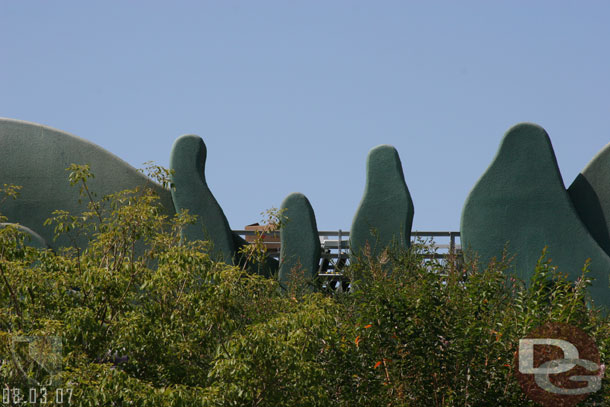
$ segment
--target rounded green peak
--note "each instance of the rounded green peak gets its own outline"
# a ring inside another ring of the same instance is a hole
[[[593,238],[578,216],[564,186],[548,134],[540,126],[525,123],[513,127],[505,134],[496,157],[469,194],[464,205],[461,222],[461,241],[466,254],[477,256],[485,266],[492,258],[500,258],[508,243],[508,257],[514,256],[510,271],[529,283],[544,247],[557,269],[574,282],[581,274],[581,270],[587,259],[591,260],[589,277],[596,279],[589,291],[596,304],[610,309],[610,291],[609,287],[610,259]]]
[[[311,282],[315,278],[318,268],[321,252],[320,243],[314,211],[309,201],[303,193],[292,193],[283,200],[281,205],[282,215],[284,219],[281,226],[280,233],[281,247],[280,257],[279,280],[283,287],[287,287],[294,276],[295,271],[300,270],[303,275],[305,282]]]
[[[191,215],[197,215],[197,222],[184,228],[183,235],[190,240],[204,240],[209,241],[213,244],[212,252],[228,264],[232,264],[235,251],[233,235],[223,211],[207,185],[205,175],[205,164],[207,151],[204,141],[197,135],[185,135],[178,138],[174,143],[171,153],[170,160],[171,178],[173,187],[171,192],[176,211],[187,209]]]
[[[404,176],[400,158],[396,148],[390,145],[380,145],[371,149],[367,157],[367,187],[376,188],[381,188],[392,187],[393,183],[404,183]],[[385,180],[389,182],[380,182],[377,180]]]
[[[353,254],[358,255],[367,244],[371,247],[373,254],[380,254],[385,248],[394,243],[407,248],[410,244],[410,236],[414,210],[413,203],[409,191],[405,182],[401,162],[397,150],[391,145],[381,145],[372,149],[367,156],[367,163],[366,180],[364,194],[353,220],[350,235],[350,247]]]
[[[172,147],[170,159],[170,168],[171,168],[177,171],[195,171],[205,184],[205,165],[207,157],[207,148],[202,138],[196,135],[183,135],[176,139]]]

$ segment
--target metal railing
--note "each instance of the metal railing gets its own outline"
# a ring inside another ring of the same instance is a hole
[[[461,249],[461,245],[457,241],[460,236],[460,232],[454,231],[415,231],[410,233],[412,242],[422,241],[424,245],[434,246],[441,253],[431,254],[430,257],[441,258],[445,257],[451,254],[458,254]],[[350,232],[339,229],[330,231],[318,231],[322,251],[326,258],[332,259],[338,261],[343,259],[347,261],[349,254],[349,238]],[[233,232],[249,240],[258,235],[262,237],[264,242],[275,247],[269,251],[269,255],[273,257],[278,257],[279,253],[278,244],[280,236],[279,231],[269,232],[260,232],[249,230],[234,230]],[[444,243],[437,241],[443,239]]]
[[[321,251],[321,257],[318,268],[317,275],[321,282],[322,286],[337,292],[350,290],[350,280],[343,272],[344,267],[349,263],[349,231],[337,230],[335,231],[319,231]],[[460,232],[452,231],[416,231],[411,233],[411,244],[418,244],[434,249],[425,254],[424,259],[444,259],[450,256],[461,256],[461,244],[457,242],[460,237]],[[261,236],[271,249],[267,251],[269,256],[279,259],[280,246],[278,243],[280,239],[280,231],[268,232],[258,232],[250,230],[237,230],[233,232],[251,241],[257,236]]]

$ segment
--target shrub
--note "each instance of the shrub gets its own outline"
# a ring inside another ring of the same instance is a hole
[[[375,259],[366,251],[349,269],[353,290],[348,293],[298,293],[282,291],[276,281],[215,261],[207,255],[207,242],[184,242],[180,237],[180,227],[193,220],[186,212],[168,220],[159,209],[158,198],[147,189],[125,191],[97,200],[87,191],[88,168],[71,167],[73,183],[80,185],[90,206],[84,214],[57,213],[53,223],[57,232],[85,236],[89,243],[84,250],[70,249],[58,253],[33,249],[24,244],[24,236],[13,227],[0,228],[0,354],[3,358],[0,375],[5,391],[19,391],[27,398],[29,390],[36,388],[39,403],[43,386],[49,393],[48,405],[61,404],[50,398],[59,389],[71,392],[71,405],[204,406],[327,406],[334,405],[439,406],[534,405],[527,400],[513,376],[513,359],[519,338],[535,327],[552,320],[580,327],[595,339],[604,362],[610,345],[609,320],[587,305],[587,264],[583,269],[583,278],[573,285],[542,255],[529,285],[504,275],[509,260],[505,258],[488,265],[425,260],[426,248],[416,244],[408,251],[388,250]],[[15,337],[61,337],[61,382],[45,387],[49,375],[35,363],[26,364],[24,350],[16,347]],[[588,401],[609,403],[610,392],[604,387]]]

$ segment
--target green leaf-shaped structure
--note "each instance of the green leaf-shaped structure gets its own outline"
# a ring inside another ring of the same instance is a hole
[[[305,281],[312,281],[317,273],[321,252],[320,244],[314,211],[308,199],[302,193],[293,193],[284,199],[281,206],[282,213],[286,220],[282,223],[280,231],[281,246],[279,276],[280,283],[285,287],[289,284],[293,270],[302,272]]]
[[[367,159],[366,181],[364,194],[353,220],[350,235],[350,248],[353,255],[358,255],[364,249],[368,242],[373,256],[379,255],[384,249],[393,244],[405,248],[410,246],[410,236],[414,212],[413,203],[405,181],[401,163],[398,153],[394,147],[389,145],[381,145],[372,149],[369,153]]]
[[[572,281],[578,278],[587,259],[591,259],[589,276],[595,280],[589,291],[596,305],[610,309],[610,291],[609,287],[610,259],[591,235],[579,217],[564,186],[549,136],[544,129],[534,124],[523,123],[512,127],[505,135],[494,160],[476,184],[468,196],[463,209],[461,221],[461,241],[465,252],[477,255],[484,264],[494,258],[500,258],[507,244],[510,256],[514,256],[510,270],[528,284],[544,247],[553,264]]]
[[[198,216],[195,224],[185,227],[182,234],[189,240],[206,240],[211,242],[213,246],[212,251],[218,254],[222,260],[228,264],[233,264],[235,252],[234,237],[224,213],[214,197],[207,184],[205,176],[205,163],[207,155],[207,150],[204,142],[200,137],[193,135],[185,135],[178,138],[173,145],[170,158],[170,165],[172,185],[172,194],[173,202],[177,211],[188,209],[190,214]]]

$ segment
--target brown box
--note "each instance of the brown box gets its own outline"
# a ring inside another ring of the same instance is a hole
[[[265,246],[268,251],[279,251],[281,245],[280,242],[279,231],[271,233],[264,231],[269,229],[269,226],[261,225],[257,223],[248,225],[243,228],[247,231],[260,231],[260,236],[262,239]],[[245,240],[250,243],[256,241],[254,240],[258,237],[254,235],[246,235]],[[276,233],[276,236],[272,235]]]

